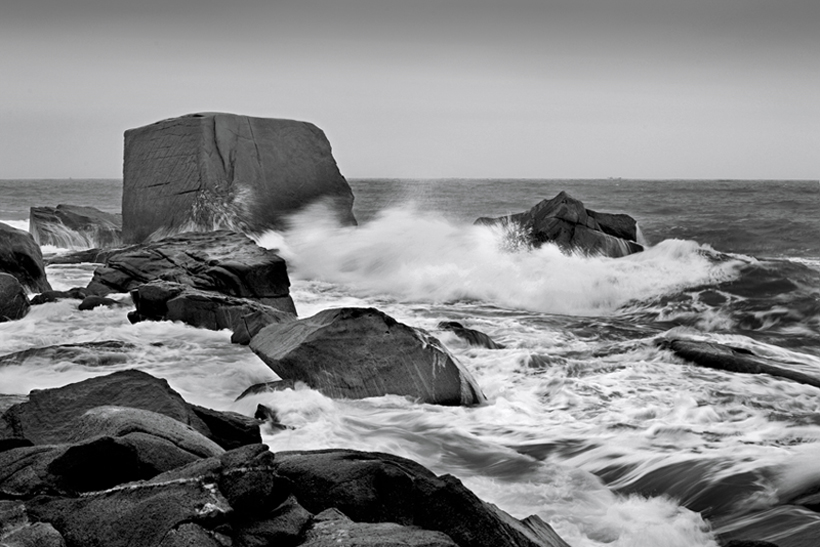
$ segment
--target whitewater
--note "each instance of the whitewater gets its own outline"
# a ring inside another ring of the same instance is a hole
[[[79,311],[71,300],[35,306],[24,320],[0,324],[0,356],[32,347],[117,339],[131,345],[88,362],[27,361],[21,365],[0,365],[0,404],[22,400],[30,390],[56,386],[133,367],[166,379],[188,402],[252,415],[259,402],[275,409],[287,430],[263,430],[264,441],[275,451],[338,447],[380,451],[411,458],[436,472],[456,475],[479,496],[520,518],[538,513],[573,547],[716,546],[740,530],[754,531],[746,536],[786,545],[802,530],[820,530],[820,514],[785,502],[820,483],[820,398],[816,388],[764,375],[745,375],[695,367],[662,348],[658,341],[672,337],[714,341],[750,350],[791,369],[820,374],[820,185],[817,181],[433,181],[353,180],[359,227],[339,227],[319,204],[291,218],[290,229],[257,236],[260,246],[277,249],[288,264],[292,296],[301,318],[335,306],[373,306],[406,324],[430,331],[474,375],[489,403],[471,408],[419,404],[397,396],[334,401],[304,386],[235,400],[249,385],[278,379],[247,347],[231,344],[229,331],[212,332],[169,322],[128,323],[126,307]],[[475,218],[522,211],[564,189],[596,211],[629,213],[639,221],[647,251],[617,259],[564,254],[552,245],[530,250],[515,234],[496,227],[472,225]],[[39,201],[70,181],[41,181],[57,188],[48,194],[34,184],[0,207],[4,222],[27,230],[27,206],[58,204]],[[88,284],[96,264],[49,265],[48,279],[58,291]],[[456,321],[489,335],[506,349],[476,348],[438,327],[439,321]],[[116,192],[103,204],[91,180],[83,204],[116,211]],[[126,306],[129,295],[113,295]],[[46,255],[67,250],[45,247]]]

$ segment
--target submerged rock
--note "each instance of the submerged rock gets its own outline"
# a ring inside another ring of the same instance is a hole
[[[7,273],[15,277],[29,291],[38,293],[52,289],[47,279],[42,252],[32,236],[27,232],[12,227],[0,222],[0,273]]]
[[[790,369],[785,366],[756,355],[747,349],[734,347],[712,342],[683,339],[661,339],[658,343],[662,347],[670,350],[680,357],[697,365],[725,371],[755,374],[767,374],[820,388],[820,374],[814,376],[795,370]]]
[[[17,278],[9,274],[4,273],[0,273],[0,322],[11,321],[17,320],[23,318],[28,313],[31,304],[24,288]]]
[[[260,314],[268,318],[268,323],[289,321],[297,319],[291,298],[283,298],[281,304],[288,309],[283,310],[244,298],[232,297],[212,292],[198,290],[182,284],[164,281],[152,281],[131,291],[131,297],[137,309],[128,316],[133,323],[144,320],[158,320],[179,321],[195,327],[213,330],[234,329],[245,325],[244,317],[256,313]]]
[[[32,297],[31,302],[32,305],[38,305],[46,303],[50,303],[65,299],[71,299],[82,300],[86,298],[89,294],[87,289],[83,287],[76,287],[66,291],[48,290]]]
[[[487,349],[504,349],[504,346],[495,342],[486,334],[482,332],[464,327],[462,324],[454,321],[443,321],[438,324],[439,329],[451,332],[468,343],[473,346],[483,347]]]
[[[199,113],[165,120],[125,132],[123,183],[123,237],[127,243],[138,243],[185,231],[208,231],[220,228],[228,228],[250,233],[284,228],[287,216],[318,200],[328,200],[342,224],[356,224],[352,212],[353,194],[347,182],[339,171],[324,133],[313,124],[292,120],[259,118],[221,113]]]
[[[127,362],[129,353],[137,347],[133,344],[116,340],[76,343],[32,348],[0,356],[0,366],[9,365],[23,365],[35,367],[39,365],[57,362],[69,362],[85,366],[108,366]]]
[[[151,281],[160,280],[182,284],[201,290],[225,294],[229,296],[247,298],[285,310],[294,309],[289,293],[290,284],[285,261],[273,251],[260,247],[244,234],[226,231],[204,233],[185,233],[153,243],[131,247],[112,254],[105,265],[96,269],[88,288],[90,292],[103,296],[112,292],[129,292]]]
[[[116,247],[122,245],[122,215],[117,213],[107,213],[92,207],[61,204],[54,207],[31,207],[30,211],[29,230],[39,245],[52,245],[63,248]]]
[[[498,225],[513,232],[514,236],[523,238],[523,245],[536,248],[546,243],[554,243],[565,252],[580,252],[590,255],[602,255],[616,258],[643,251],[643,247],[637,243],[637,222],[627,214],[599,213],[585,208],[582,202],[562,191],[555,197],[549,200],[543,200],[528,211],[511,215],[506,217],[492,218],[483,217],[476,220],[474,224],[487,225]]]
[[[267,326],[251,339],[250,347],[277,375],[286,380],[300,381],[330,397],[343,398],[362,398],[393,394],[411,397],[425,403],[452,405],[472,405],[484,402],[485,398],[471,374],[458,363],[437,340],[424,331],[407,326],[373,308],[341,308],[325,310],[311,317],[297,321]]]

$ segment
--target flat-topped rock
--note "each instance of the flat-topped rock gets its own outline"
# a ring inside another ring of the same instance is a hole
[[[281,379],[300,381],[330,397],[343,398],[363,398],[392,394],[410,397],[426,403],[450,405],[476,405],[486,400],[472,375],[457,362],[436,339],[424,331],[402,324],[375,308],[340,308],[325,310],[305,319],[267,326],[251,339],[250,347]]]
[[[88,288],[94,294],[103,295],[113,292],[129,292],[150,281],[161,280],[178,283],[202,290],[255,300],[281,308],[283,299],[289,299],[289,280],[285,261],[274,251],[259,247],[248,237],[240,233],[223,230],[214,232],[200,233],[193,232],[182,234],[149,244],[133,246],[111,254],[105,265],[96,269]]]
[[[138,243],[185,231],[209,231],[220,228],[228,228],[249,233],[259,233],[272,229],[283,229],[289,215],[318,200],[327,200],[343,224],[356,224],[352,212],[353,194],[332,156],[330,144],[322,131],[313,124],[293,120],[261,118],[221,113],[199,113],[161,121],[125,132],[123,190],[123,236],[126,243]]]
[[[503,226],[514,237],[522,240],[513,242],[513,247],[522,244],[527,247],[536,248],[546,243],[553,243],[566,252],[579,252],[589,255],[601,255],[615,258],[642,251],[643,247],[637,243],[637,223],[630,215],[602,213],[586,209],[582,202],[562,191],[555,197],[549,200],[543,200],[528,211],[511,215],[506,217],[490,218],[483,217],[476,220],[475,224]]]
[[[7,273],[17,278],[24,288],[37,293],[52,289],[47,279],[42,253],[31,234],[0,222],[0,273]]]
[[[51,245],[66,248],[116,247],[122,245],[122,215],[118,213],[108,213],[92,207],[74,205],[60,204],[55,207],[30,207],[29,231],[39,245]]]

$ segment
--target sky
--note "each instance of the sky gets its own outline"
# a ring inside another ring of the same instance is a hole
[[[0,8],[0,178],[121,178],[124,130],[193,112],[221,112],[311,121],[327,134],[342,174],[349,178],[662,178],[819,179],[820,163],[820,0],[284,0],[5,0]]]

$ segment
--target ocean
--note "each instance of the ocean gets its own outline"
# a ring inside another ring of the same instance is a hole
[[[422,180],[352,179],[358,227],[338,227],[317,207],[292,218],[290,230],[259,236],[258,244],[278,250],[288,263],[293,298],[301,318],[334,306],[374,306],[406,324],[430,330],[473,373],[489,403],[472,409],[421,405],[397,396],[335,401],[305,387],[234,400],[251,384],[278,379],[247,347],[230,344],[230,333],[201,330],[180,324],[126,321],[127,308],[100,308],[82,313],[71,300],[37,306],[22,320],[0,324],[0,355],[34,347],[74,342],[121,340],[135,344],[125,358],[102,364],[36,361],[0,367],[0,404],[22,399],[30,390],[54,387],[127,368],[137,368],[164,379],[192,403],[251,415],[259,402],[273,407],[290,430],[262,432],[265,442],[275,451],[340,447],[387,452],[410,458],[437,472],[456,475],[478,495],[520,518],[538,513],[573,547],[672,547],[715,546],[737,534],[786,546],[820,535],[820,513],[786,503],[797,494],[820,488],[820,395],[817,388],[765,375],[749,375],[701,368],[685,362],[656,343],[667,337],[714,341],[753,351],[785,367],[820,376],[820,183],[816,181],[657,180]],[[513,245],[495,228],[472,225],[475,218],[521,212],[563,190],[596,211],[629,214],[638,221],[645,252],[618,259],[563,254],[550,244],[534,251]],[[0,221],[27,230],[29,207],[67,203],[120,211],[120,180],[0,180]],[[55,290],[86,285],[96,265],[51,265],[46,272]],[[446,319],[484,332],[507,347],[496,351],[472,347],[436,325]],[[45,246],[46,254],[66,251]]]

